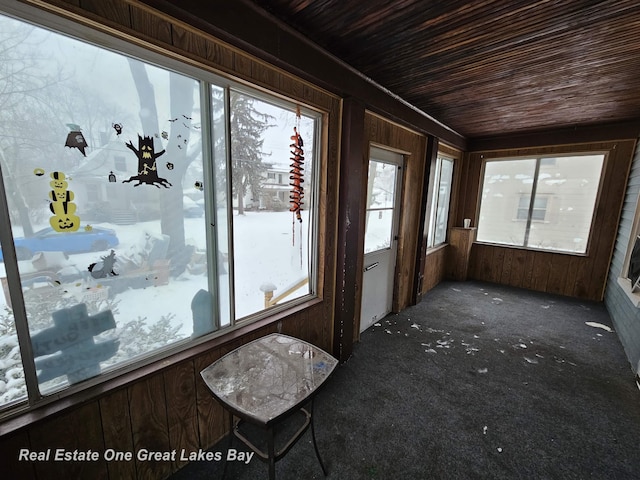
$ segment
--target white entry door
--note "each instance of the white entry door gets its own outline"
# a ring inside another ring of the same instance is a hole
[[[364,264],[360,330],[362,332],[391,311],[392,307],[397,246],[398,225],[403,156],[394,152],[372,147],[370,153],[366,209],[366,223],[364,249]]]

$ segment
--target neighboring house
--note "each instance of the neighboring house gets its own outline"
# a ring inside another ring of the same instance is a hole
[[[531,221],[531,230],[528,240],[528,247],[570,252],[586,252],[593,210],[600,180],[600,168],[584,168],[578,172],[575,167],[575,162],[558,162],[556,158],[543,158],[536,189]],[[485,173],[482,195],[478,232],[478,240],[503,244],[521,245],[524,229],[527,222],[531,199],[533,171],[520,165],[521,161],[511,162],[495,161],[491,173]],[[523,160],[532,164],[533,160]]]
[[[246,210],[262,210],[279,211],[289,209],[289,196],[291,189],[289,182],[289,168],[277,165],[267,169],[263,176],[264,178],[257,199],[250,190],[245,195],[243,204]],[[233,201],[234,208],[237,208],[238,204],[236,197]]]
[[[72,178],[83,179],[69,186],[73,189],[78,209],[79,216],[84,219],[95,222],[106,221],[118,224],[129,224],[154,218],[159,218],[160,214],[159,200],[160,190],[156,188],[147,188],[143,185],[136,188],[132,184],[123,184],[123,181],[137,174],[137,160],[134,154],[125,145],[129,139],[123,135],[116,137],[115,132],[109,141],[101,147],[92,150],[80,166],[69,174]]]
[[[283,210],[288,208],[289,200],[289,196],[291,189],[289,182],[289,169],[285,167],[279,167],[275,166],[267,170],[266,175],[266,179],[262,185],[259,201],[259,208],[270,210]]]

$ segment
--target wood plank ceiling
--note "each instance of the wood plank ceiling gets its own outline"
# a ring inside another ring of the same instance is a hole
[[[468,138],[475,138],[640,120],[640,0],[437,0],[252,0],[259,6],[384,87]]]

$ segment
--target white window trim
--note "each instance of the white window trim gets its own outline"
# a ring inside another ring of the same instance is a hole
[[[450,220],[451,207],[451,203],[453,196],[453,186],[455,165],[457,160],[452,156],[439,151],[437,154],[435,162],[431,167],[433,175],[429,183],[429,188],[432,193],[429,197],[427,205],[427,211],[429,214],[428,220],[429,229],[428,227],[427,252],[437,249],[448,244],[448,232]],[[442,171],[442,158],[453,163],[452,174],[449,196],[449,201],[447,217],[447,224],[444,241],[431,244],[432,237],[435,232],[437,217],[437,213],[440,183]]]

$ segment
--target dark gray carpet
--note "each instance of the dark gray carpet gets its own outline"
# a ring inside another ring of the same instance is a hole
[[[351,358],[340,366],[316,399],[316,433],[320,450],[331,479],[640,479],[640,392],[616,334],[602,327],[614,327],[603,305],[477,282],[444,282],[427,294],[419,305],[387,317],[364,333]],[[278,479],[323,479],[311,442],[309,431],[276,466]],[[221,463],[193,462],[172,476],[172,480],[221,479]],[[247,465],[230,461],[226,479],[267,479],[267,465],[255,458]],[[225,441],[211,450],[227,453]],[[234,440],[234,448],[241,449],[239,441]]]

